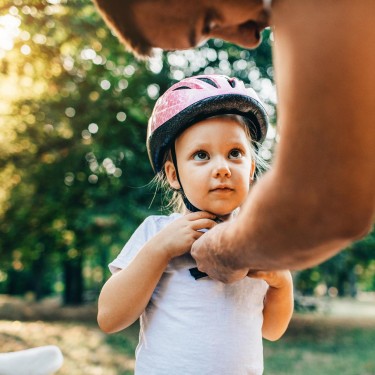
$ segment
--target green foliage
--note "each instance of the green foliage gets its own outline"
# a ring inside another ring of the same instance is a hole
[[[261,76],[271,82],[265,66],[271,66],[271,56],[267,37],[264,47],[257,51],[248,51],[213,40],[198,51],[173,52],[157,55],[148,62],[140,62],[126,52],[104,24],[90,1],[60,2],[42,1],[38,2],[15,0],[2,10],[19,22],[19,34],[14,40],[14,48],[2,55],[0,70],[3,79],[13,78],[12,84],[16,87],[14,99],[9,101],[1,128],[6,134],[1,140],[0,171],[2,180],[10,182],[3,188],[1,204],[0,244],[3,272],[2,291],[16,293],[31,289],[40,297],[49,292],[66,290],[66,302],[79,302],[84,289],[98,288],[108,275],[107,264],[113,258],[145,216],[159,210],[162,199],[147,186],[152,177],[145,146],[146,124],[155,101],[174,81],[193,74],[218,72],[237,76],[250,83],[249,71],[253,72],[251,78],[258,91],[262,90]],[[257,68],[257,58],[262,62],[262,68]],[[79,276],[85,274],[85,286]]]
[[[375,262],[374,258],[375,242],[375,229],[368,236],[352,244],[346,249],[319,266],[298,273],[295,278],[297,289],[307,294],[317,293],[319,295],[327,294],[333,296],[339,295],[340,296],[349,295],[353,297],[357,295],[358,290],[367,292],[375,290]]]
[[[139,223],[148,215],[159,211],[162,197],[149,186],[152,176],[145,145],[147,121],[155,101],[172,83],[184,77],[202,73],[220,73],[238,77],[251,85],[264,101],[273,123],[276,117],[275,109],[276,99],[271,58],[271,31],[265,30],[263,44],[256,50],[247,50],[213,39],[196,51],[180,51],[157,54],[147,62],[138,61],[123,48],[105,25],[90,1],[13,0],[0,7],[1,15],[7,16],[13,26],[13,33],[4,27],[4,39],[14,44],[14,48],[0,49],[0,79],[4,83],[0,88],[0,251],[1,257],[0,292],[23,293],[31,289],[39,298],[46,294],[64,291],[66,303],[80,303],[85,290],[97,291],[108,276],[107,265],[116,255]],[[362,270],[361,286],[370,291],[373,287],[374,262],[367,258],[361,263],[354,256],[349,263],[344,252],[342,270],[349,264],[358,272]],[[275,142],[275,131],[271,130],[262,151],[264,157],[270,159]],[[313,290],[322,277],[314,279],[308,274],[300,274],[300,286]],[[353,254],[368,253],[360,247]],[[325,272],[323,267],[317,270],[320,276]],[[374,247],[372,242],[364,248]]]
[[[39,280],[48,279],[47,273],[65,269],[65,287],[77,268],[80,273],[85,260],[93,267],[106,265],[146,213],[147,207],[143,186],[152,178],[144,146],[147,116],[153,101],[145,95],[151,75],[144,66],[126,53],[106,28],[89,1],[72,4],[51,6],[48,2],[40,2],[37,7],[22,8],[16,15],[22,19],[21,26],[30,37],[27,44],[32,52],[25,55],[19,53],[16,59],[11,55],[3,60],[3,74],[7,76],[12,62],[19,83],[27,82],[29,86],[40,87],[39,93],[31,88],[25,97],[13,102],[3,125],[13,129],[13,136],[1,158],[1,169],[12,171],[14,182],[8,193],[0,228],[2,260],[16,271],[31,272],[36,263],[40,263]],[[100,282],[104,276],[98,272],[95,277]]]

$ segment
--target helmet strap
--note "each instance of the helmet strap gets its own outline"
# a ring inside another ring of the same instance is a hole
[[[191,212],[196,212],[201,211],[200,209],[196,207],[192,204],[191,203],[186,196],[185,192],[184,192],[182,184],[180,179],[178,170],[177,159],[175,149],[175,145],[173,142],[171,149],[172,162],[173,162],[175,168],[176,174],[177,179],[180,185],[180,189],[178,189],[178,191],[181,195],[184,203],[187,209]]]

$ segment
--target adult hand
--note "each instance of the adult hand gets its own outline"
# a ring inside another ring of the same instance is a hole
[[[229,224],[230,223],[223,223],[214,227],[194,242],[191,249],[191,254],[196,261],[198,269],[202,272],[206,273],[210,278],[226,283],[232,283],[240,280],[246,277],[249,271],[249,268],[242,268],[238,269],[233,267],[234,261],[233,255],[231,251],[230,242],[223,240],[227,238],[226,234]]]

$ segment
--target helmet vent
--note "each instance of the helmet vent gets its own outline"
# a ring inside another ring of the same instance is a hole
[[[234,79],[230,80],[228,80],[228,82],[232,88],[235,88],[236,84],[236,80]]]
[[[192,89],[190,87],[186,86],[182,86],[175,88],[173,91],[181,90],[186,89]]]
[[[196,78],[211,85],[216,88],[219,88],[215,82],[211,79],[204,77],[198,77],[200,78]]]

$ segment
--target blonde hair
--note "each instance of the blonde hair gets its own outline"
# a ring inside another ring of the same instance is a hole
[[[162,205],[161,209],[163,210],[182,213],[185,209],[185,205],[180,190],[176,190],[171,187],[167,179],[163,168],[161,171],[156,174],[151,183],[156,186],[156,190],[155,195],[159,190],[163,193],[162,200]],[[253,181],[256,181],[263,173],[269,169],[269,163],[261,157],[258,151],[262,145],[252,140],[248,125],[243,117],[239,115],[229,114],[225,114],[223,115],[213,116],[209,118],[229,118],[234,120],[242,126],[249,141],[251,157],[255,162],[255,167],[256,165]],[[172,160],[170,150],[166,153],[165,161]],[[163,202],[167,202],[164,206]]]

